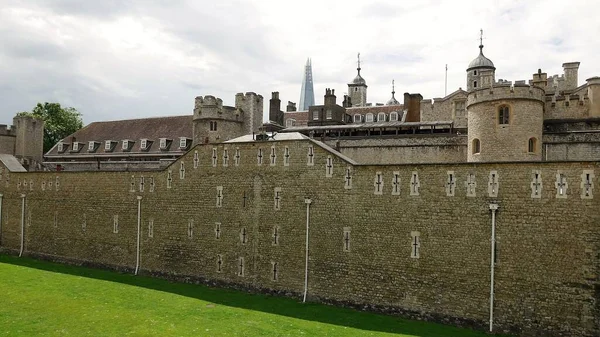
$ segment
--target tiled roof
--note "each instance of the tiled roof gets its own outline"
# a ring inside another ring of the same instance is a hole
[[[98,155],[106,154],[143,153],[181,152],[179,149],[179,137],[186,137],[192,140],[193,132],[192,115],[159,117],[125,120],[98,122],[93,122],[62,140],[64,144],[69,144],[67,150],[62,153],[58,153],[58,144],[45,154],[47,156],[77,156],[93,154]],[[167,151],[162,151],[159,148],[159,138],[166,138],[174,141]],[[118,142],[112,151],[104,151],[104,144],[109,140]],[[130,140],[134,142],[132,147],[127,150],[122,150],[121,143],[124,140]],[[88,145],[91,140],[99,143],[96,151],[88,152]],[[73,142],[79,142],[84,147],[76,153],[71,152],[72,148]],[[147,139],[149,148],[143,151],[140,146],[141,139]]]

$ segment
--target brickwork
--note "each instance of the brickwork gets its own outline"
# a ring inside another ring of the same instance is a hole
[[[105,172],[7,173],[2,169],[0,191],[3,195],[1,248],[16,251],[20,250],[21,194],[25,195],[25,254],[132,270],[136,265],[137,197],[141,195],[141,272],[199,279],[241,287],[293,294],[303,293],[307,199],[311,198],[310,212],[308,292],[310,299],[368,307],[420,318],[486,327],[489,311],[491,213],[488,204],[498,203],[495,303],[495,331],[510,331],[523,336],[596,336],[600,331],[597,285],[599,267],[598,203],[598,164],[593,162],[547,163],[511,163],[359,166],[316,142],[308,140],[213,144],[197,146],[162,172]],[[532,170],[541,174],[540,198],[532,198]],[[560,172],[568,183],[564,198],[557,198],[556,177]],[[496,171],[496,197],[489,198],[489,172]],[[276,153],[274,166],[267,157],[259,166],[258,152],[269,155],[273,145]],[[454,194],[448,195],[449,171],[453,174]],[[418,258],[413,256],[415,236],[418,240]],[[274,262],[277,266],[276,281],[273,276]],[[231,160],[225,160],[225,149]],[[278,237],[274,243],[274,227]],[[194,159],[198,150],[197,167]]]

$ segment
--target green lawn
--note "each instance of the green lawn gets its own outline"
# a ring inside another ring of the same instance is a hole
[[[483,333],[444,326],[316,304],[303,304],[293,299],[251,294],[196,285],[173,283],[164,280],[46,262],[0,255],[0,336],[279,336],[400,336],[443,337],[457,336],[466,337],[487,336]]]

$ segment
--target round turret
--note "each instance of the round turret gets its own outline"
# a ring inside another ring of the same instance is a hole
[[[476,90],[483,87],[490,86],[494,82],[495,74],[495,67],[492,61],[488,58],[484,56],[483,51],[483,44],[479,44],[480,53],[474,60],[469,63],[467,70],[467,91]]]
[[[468,162],[528,161],[541,161],[544,97],[544,89],[527,85],[502,85],[489,88],[474,90],[469,93],[467,101],[468,127],[468,149],[467,158]]]

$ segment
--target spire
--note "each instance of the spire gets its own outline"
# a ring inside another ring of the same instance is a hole
[[[479,46],[480,50],[480,54],[483,55],[482,50],[484,46],[483,45],[483,29],[480,29],[480,44]]]
[[[366,81],[362,78],[360,73],[361,69],[360,62],[360,53],[358,53],[357,58],[357,70],[358,72],[351,84],[358,85],[362,85],[366,86]]]
[[[298,106],[299,111],[308,111],[308,107],[315,105],[314,94],[313,82],[312,71],[312,62],[311,58],[308,58],[306,63],[305,68],[301,89],[301,94],[299,104],[299,108]]]
[[[400,105],[400,103],[396,100],[395,95],[395,82],[396,81],[392,80],[392,96],[390,100],[385,104],[388,105]]]

